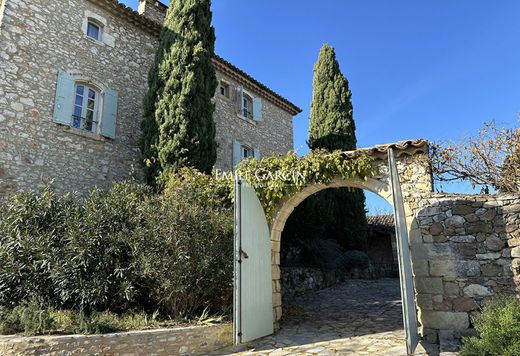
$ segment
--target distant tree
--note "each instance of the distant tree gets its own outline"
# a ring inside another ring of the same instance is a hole
[[[484,193],[488,193],[491,188],[501,192],[520,192],[520,128],[499,128],[493,120],[485,125],[476,135],[456,142],[445,142],[432,145],[430,152],[434,175],[439,181],[451,181],[462,180],[469,181],[474,187],[481,186]]]
[[[149,89],[144,101],[144,118],[141,125],[142,133],[140,140],[140,146],[145,165],[144,174],[148,183],[153,184],[164,172],[175,171],[182,167],[192,167],[209,174],[216,160],[215,124],[213,119],[214,105],[211,100],[214,95],[217,85],[216,75],[212,63],[214,52],[215,34],[212,25],[211,0],[176,0],[171,2],[160,36],[160,43],[148,79]]]
[[[365,198],[363,190],[357,189],[340,188],[323,190],[308,198],[297,207],[291,215],[285,229],[284,234],[288,240],[297,240],[309,237],[325,239],[335,239],[345,248],[362,250],[366,249],[367,231],[367,223],[365,205]],[[311,149],[325,149],[329,151],[340,150],[352,150],[356,148],[355,124],[353,117],[353,110],[348,81],[342,73],[333,48],[326,44],[321,49],[319,56],[314,68],[313,95],[311,106],[309,137],[308,144]]]

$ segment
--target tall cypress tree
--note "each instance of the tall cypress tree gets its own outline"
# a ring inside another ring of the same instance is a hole
[[[288,229],[283,234],[289,240],[294,240],[306,238],[336,239],[344,248],[365,250],[367,237],[367,223],[365,207],[365,197],[362,189],[339,188],[323,190],[308,198],[294,210],[286,225]],[[308,144],[311,149],[342,150],[352,150],[356,148],[355,124],[353,117],[353,110],[348,81],[342,73],[333,48],[326,44],[321,48],[314,70],[313,91]]]
[[[145,164],[144,172],[147,182],[153,184],[162,173],[176,170],[188,166],[209,174],[216,160],[215,123],[213,119],[214,105],[211,100],[214,95],[217,85],[216,75],[212,63],[214,52],[215,34],[212,25],[211,0],[176,0],[171,2],[160,37],[160,43],[148,79],[149,89],[144,101],[144,118],[141,125],[142,133],[140,140],[140,146]]]
[[[353,117],[353,110],[348,81],[341,72],[335,53],[334,49],[327,44],[324,44],[320,51],[319,56],[314,68],[313,91],[313,96],[311,106],[309,136],[308,144],[311,149],[325,149],[329,151],[340,150],[352,150],[356,148],[357,141],[355,134],[355,125]]]

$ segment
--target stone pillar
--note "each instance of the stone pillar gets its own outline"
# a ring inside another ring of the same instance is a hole
[[[153,0],[139,0],[138,13],[148,19],[158,23],[162,25],[163,24],[168,6],[159,1]]]

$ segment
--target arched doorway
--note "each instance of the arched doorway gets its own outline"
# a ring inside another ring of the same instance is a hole
[[[377,166],[380,175],[365,180],[353,179],[346,180],[339,178],[326,185],[314,185],[308,186],[283,201],[277,209],[270,226],[270,237],[272,249],[273,311],[275,322],[279,320],[282,315],[280,285],[280,245],[282,233],[286,222],[295,207],[308,197],[313,194],[324,189],[345,187],[365,189],[379,196],[393,206],[393,202],[390,172],[387,153],[390,148],[394,151],[397,168],[399,172],[399,179],[401,184],[406,220],[406,226],[410,240],[417,240],[419,232],[413,222],[413,211],[420,195],[433,192],[433,183],[428,162],[425,157],[428,151],[427,141],[422,140],[413,140],[361,149],[353,152],[366,152],[372,155],[375,160],[373,164]]]
[[[253,250],[258,251],[257,255],[250,259],[248,252],[243,250],[239,242],[235,251],[238,270],[243,267],[243,261],[250,266],[246,281],[250,284],[252,279],[258,277],[263,280],[266,262],[266,255],[270,253],[270,261],[272,284],[268,287],[264,280],[262,287],[256,286],[255,293],[249,292],[249,303],[243,303],[239,292],[235,299],[239,301],[238,313],[234,314],[240,321],[245,307],[252,309],[246,311],[248,323],[254,324],[255,315],[266,316],[265,302],[260,309],[253,301],[268,288],[272,291],[272,319],[275,330],[283,313],[280,280],[280,242],[285,223],[296,206],[309,196],[323,189],[346,187],[365,189],[378,195],[396,208],[397,224],[400,236],[405,236],[401,243],[405,247],[400,249],[401,261],[401,270],[408,270],[408,277],[401,273],[401,285],[405,308],[403,315],[409,320],[413,319],[415,327],[414,333],[417,334],[415,309],[409,243],[421,235],[413,221],[413,209],[417,203],[417,194],[432,192],[432,181],[428,163],[425,159],[427,152],[427,142],[422,140],[415,141],[406,141],[343,153],[347,155],[355,155],[361,152],[371,155],[374,159],[373,164],[379,174],[366,180],[337,178],[326,184],[311,184],[289,196],[286,196],[276,209],[264,237],[258,235],[253,222],[261,216],[260,220],[265,219],[258,200],[249,206],[251,211],[244,214],[245,209],[238,208],[238,232],[244,227],[255,238],[250,237],[248,242],[255,242],[249,245]],[[245,197],[250,200],[255,200],[255,190],[243,183]],[[270,251],[258,245],[258,241],[264,239],[270,241]],[[254,215],[253,210],[258,210],[257,217],[249,220],[247,215]],[[239,272],[239,277],[234,280],[239,286],[243,276]],[[242,335],[240,327],[235,333],[239,341]],[[242,191],[239,179],[236,191]],[[264,328],[267,318],[262,318],[264,322]],[[240,193],[238,199],[240,205]],[[410,305],[414,305],[412,311]]]

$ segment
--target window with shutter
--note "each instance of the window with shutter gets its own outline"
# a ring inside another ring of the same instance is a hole
[[[234,170],[237,165],[242,159],[241,146],[242,146],[240,142],[237,140],[233,140],[232,153],[232,162],[233,168]]]
[[[244,93],[243,96],[242,115],[243,116],[249,119],[253,119],[253,98],[249,95]]]
[[[98,118],[100,95],[96,89],[82,83],[76,83],[75,88],[75,95],[71,121],[73,127],[80,129],[97,133],[98,131]]]
[[[114,139],[116,134],[116,125],[118,102],[118,95],[117,91],[111,89],[107,89],[104,94],[103,111],[103,115],[101,123],[101,135]]]
[[[66,125],[71,125],[71,116],[73,111],[74,93],[75,83],[73,77],[68,73],[62,70],[58,71],[58,77],[56,89],[56,93],[53,117],[54,122]]]
[[[258,122],[263,120],[262,111],[262,99],[259,97],[255,97],[253,100],[253,120]]]
[[[109,88],[101,90],[96,87],[92,86],[91,82],[86,79],[76,79],[71,75],[65,71],[59,70],[58,77],[53,117],[53,121],[62,124],[67,125],[82,130],[102,135],[111,138],[115,138],[118,100],[118,92]]]

